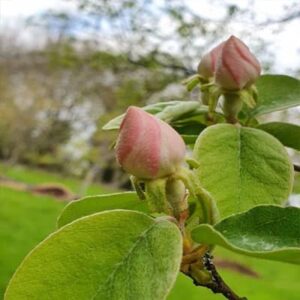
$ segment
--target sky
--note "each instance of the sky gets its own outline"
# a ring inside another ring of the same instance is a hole
[[[285,25],[285,30],[274,35],[274,27],[262,28],[257,32],[257,36],[272,41],[276,51],[276,65],[275,70],[288,72],[291,69],[291,73],[295,67],[300,65],[300,20],[298,19]],[[75,1],[59,0],[0,0],[0,27],[8,26],[6,24],[16,24],[32,15],[39,14],[49,9],[60,10],[66,10],[71,11],[76,9]],[[262,22],[271,19],[276,19],[282,12],[285,5],[293,3],[293,0],[252,0],[251,2],[255,9],[255,16],[257,21]],[[216,7],[213,1],[199,0],[186,0],[186,3],[195,11],[199,12],[199,15],[208,16],[216,21],[223,16],[224,10],[220,7]],[[251,19],[247,20],[244,19],[232,24],[232,32],[236,33],[241,26],[254,27],[251,23]],[[236,4],[246,9],[249,4],[249,0],[224,0],[225,3]],[[31,32],[23,32],[24,36],[28,35],[29,39]]]
[[[0,9],[1,19],[2,23],[11,20],[18,18],[27,17],[41,12],[48,9],[72,9],[76,6],[71,1],[53,0],[0,0]]]

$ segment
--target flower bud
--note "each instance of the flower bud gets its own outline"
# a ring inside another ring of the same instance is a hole
[[[179,165],[183,164],[185,153],[185,145],[181,137],[171,126],[150,114],[137,107],[131,106],[128,109],[122,122],[118,139],[116,146],[116,157],[118,162],[123,168],[127,172],[141,179],[154,179],[166,176],[175,172]]]
[[[208,53],[203,56],[198,66],[198,74],[202,76],[203,78],[208,79],[212,77],[213,77],[215,70],[217,61],[220,54],[221,53],[224,42],[223,42],[214,48]]]
[[[249,86],[254,83],[257,78],[260,74],[261,70],[260,64],[256,58],[249,50],[247,46],[239,39],[233,36],[232,36],[226,41],[225,41],[221,52],[218,59],[215,72],[215,82],[220,86],[225,89],[232,90],[239,90]]]

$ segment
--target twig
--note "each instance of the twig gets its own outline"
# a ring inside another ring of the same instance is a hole
[[[300,165],[294,165],[294,171],[299,172],[300,172]]]
[[[209,288],[212,292],[221,294],[225,297],[230,300],[246,300],[248,299],[244,297],[240,297],[225,283],[220,275],[217,271],[215,266],[212,261],[212,255],[211,257],[209,253],[206,253],[203,257],[203,264],[207,271],[209,271],[211,275],[211,281],[207,283],[202,283],[198,282],[195,278],[191,278],[194,280],[194,284],[198,286],[203,286]]]
[[[273,19],[275,20],[270,19],[266,21],[259,24],[260,25],[266,26],[267,25],[277,24],[289,22],[300,17],[300,11],[293,11],[292,13],[288,14],[285,16],[279,19]]]

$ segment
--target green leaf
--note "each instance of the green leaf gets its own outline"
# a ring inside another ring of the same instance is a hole
[[[155,115],[158,117],[158,118],[168,123],[172,123],[172,122],[185,117],[192,115],[201,105],[198,101],[181,101],[179,103],[165,107],[162,111]]]
[[[300,126],[293,124],[286,123],[280,122],[273,122],[269,123],[261,124],[257,127],[262,130],[263,130],[276,137],[282,144],[286,146],[294,149],[300,151]]]
[[[214,245],[218,245],[236,252],[255,257],[292,263],[296,264],[300,264],[300,209],[295,207],[289,207],[269,206],[265,205],[263,206],[258,206],[244,213],[232,216],[213,226],[206,224],[200,225],[192,231],[192,237],[196,242]]]
[[[212,121],[208,117],[208,106],[202,105],[196,101],[172,101],[170,102],[162,102],[142,107],[144,110],[154,115],[160,119],[170,124],[182,137],[187,144],[192,145],[194,144],[196,139],[202,130],[203,131]],[[125,114],[123,114],[108,122],[103,128],[103,130],[115,130],[119,129],[119,128]],[[224,122],[224,118],[219,111],[215,113],[215,118],[217,122]]]
[[[261,204],[280,204],[287,199],[292,187],[293,175],[293,169],[287,153],[282,144],[272,136],[265,132],[257,129],[236,126],[228,124],[218,124],[207,128],[201,133],[196,142],[194,150],[194,157],[199,163],[199,167],[195,171],[203,186],[212,196],[215,199],[222,219],[232,214],[247,210],[254,206]]]
[[[200,107],[200,103],[196,101],[170,101],[168,102],[161,102],[142,107],[142,109],[151,114],[155,115],[162,120],[166,121],[168,124],[172,121],[182,117],[188,115]],[[105,125],[104,124],[103,130],[115,130],[119,129],[121,123],[124,117],[124,113],[110,121]]]
[[[258,103],[253,109],[248,111],[250,117],[261,115],[272,112],[286,109],[292,107],[300,105],[300,81],[295,78],[289,76],[283,75],[263,75],[256,81],[256,85],[258,92]]]
[[[5,295],[5,300],[15,300],[28,299],[32,300],[51,299],[65,299],[138,300],[154,300],[165,299],[176,279],[180,266],[182,251],[182,241],[181,234],[177,226],[173,223],[163,219],[155,220],[146,215],[138,212],[117,210],[100,213],[85,217],[65,226],[50,236],[40,244],[27,256],[14,275],[10,282]]]
[[[171,124],[174,129],[179,133],[185,142],[186,144],[190,145],[194,144],[198,136],[207,126],[198,122],[194,121],[191,121],[184,124]]]
[[[184,141],[187,145],[193,145],[196,141],[198,137],[198,135],[191,135],[185,134],[181,134],[182,137]]]
[[[82,217],[107,210],[116,209],[126,209],[135,210],[143,212],[148,212],[148,207],[146,201],[141,201],[137,196],[136,192],[123,192],[121,193],[108,194],[102,195],[85,197],[81,199],[70,202],[63,210],[58,219],[57,224],[59,228],[73,221]]]
[[[171,126],[181,135],[184,140],[186,144],[190,145],[194,144],[199,134],[208,126],[212,125],[212,121],[208,117],[208,110],[207,106],[202,106],[202,107],[190,113],[187,117],[183,116],[179,119],[170,123]],[[225,119],[220,112],[215,112],[214,118],[216,123],[224,123]]]

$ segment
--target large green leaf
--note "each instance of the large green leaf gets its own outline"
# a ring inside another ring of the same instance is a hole
[[[251,256],[268,259],[298,264],[300,264],[300,209],[295,207],[287,207],[269,206],[266,205],[262,206],[258,206],[244,213],[238,214],[230,217],[213,226],[206,224],[200,225],[192,231],[192,236],[195,241],[199,243],[203,243],[213,245],[219,245],[236,252]]]
[[[283,110],[292,107],[300,105],[300,81],[295,78],[289,76],[283,75],[263,75],[257,80],[256,84],[258,91],[258,103],[253,109],[248,112],[250,116],[254,116],[261,115],[275,111]]]
[[[282,144],[286,146],[300,151],[300,126],[294,124],[279,122],[270,122],[272,123],[267,123],[261,124],[257,127],[262,130],[263,130],[276,137]]]
[[[236,126],[228,124],[218,124],[207,128],[201,133],[196,142],[194,150],[194,157],[199,163],[199,167],[195,171],[205,189],[210,192],[213,197],[216,201],[222,218],[238,212],[245,211],[256,205],[263,204],[280,204],[287,199],[292,187],[293,175],[292,165],[285,149],[279,141],[269,134],[257,129]]]
[[[71,222],[84,216],[90,215],[99,212],[107,210],[116,209],[127,209],[140,211],[144,212],[148,212],[146,201],[141,201],[137,196],[136,192],[123,192],[121,193],[107,194],[95,196],[91,196],[85,197],[81,199],[70,202],[63,210],[61,214],[58,219],[57,224],[59,228]]]
[[[25,259],[12,278],[5,295],[5,300],[77,299],[126,300],[164,300],[176,280],[180,265],[182,252],[182,240],[180,231],[174,223],[161,219],[155,220],[142,213],[131,211],[115,211],[103,212],[82,218],[67,225],[51,235],[34,249]]]

